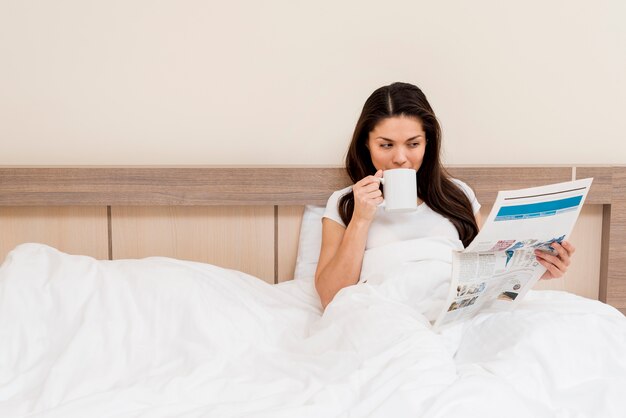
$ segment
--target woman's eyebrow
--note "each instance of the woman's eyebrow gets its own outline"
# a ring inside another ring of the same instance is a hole
[[[405,142],[411,141],[422,137],[424,136],[420,134],[420,135],[415,136],[407,139]],[[377,139],[380,139],[391,142],[395,142],[393,141],[395,140],[387,138],[378,136]]]

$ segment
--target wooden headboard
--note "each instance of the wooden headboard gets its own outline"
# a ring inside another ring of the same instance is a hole
[[[131,167],[40,167],[6,166],[0,169],[0,260],[17,244],[24,242],[42,242],[71,253],[88,255],[101,259],[135,258],[156,255],[203,261],[247,272],[272,283],[288,280],[293,274],[301,215],[305,204],[324,205],[331,192],[351,184],[342,168],[328,167],[205,167],[201,166]],[[626,166],[455,166],[447,168],[453,176],[467,182],[475,191],[486,214],[499,190],[523,188],[580,178],[595,177],[582,214],[572,239],[578,249],[574,265],[580,270],[574,292],[602,300],[626,313]],[[573,266],[563,282],[540,284],[545,288],[571,289]]]

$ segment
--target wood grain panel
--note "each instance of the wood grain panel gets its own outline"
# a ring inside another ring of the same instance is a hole
[[[274,206],[236,206],[208,207],[199,206],[195,207],[111,207],[113,259],[132,258],[141,258],[151,256],[163,256],[209,263],[223,267],[239,270],[260,278],[269,283],[274,283]]]
[[[608,265],[610,245],[610,235],[611,213],[611,205],[603,205],[603,215],[602,232],[601,253],[600,274],[599,293],[599,300],[606,303],[607,299],[608,269],[609,265]]]
[[[108,259],[107,208],[103,207],[0,207],[0,260],[4,260],[6,254],[18,244],[30,242],[36,242],[46,244],[68,253],[86,255],[99,259]]]
[[[282,167],[96,167],[0,167],[0,205],[96,205],[125,206],[129,205],[152,206],[158,205],[175,206],[200,205],[280,205],[325,204],[332,191],[345,187],[350,182],[342,168]]]
[[[300,228],[304,209],[304,206],[278,206],[278,250],[277,254],[278,260],[277,282],[281,282],[293,279],[297,255]]]
[[[495,201],[498,191],[503,190],[511,190],[539,186],[547,184],[568,181],[572,180],[572,168],[570,167],[496,167],[448,167],[448,170],[452,176],[466,182],[475,192],[479,202],[491,204]]]
[[[602,248],[608,252],[608,264],[606,281],[607,299],[606,303],[621,309],[626,307],[626,167],[613,167],[613,173],[612,177],[613,185],[608,244],[608,248]]]
[[[576,178],[580,179],[592,177],[594,179],[590,190],[585,201],[588,204],[607,204],[611,203],[613,190],[613,179],[612,181],[613,170],[611,166],[603,167],[576,167]]]
[[[329,167],[197,167],[0,167],[0,205],[108,205],[115,206],[138,205],[143,206],[166,205],[284,205],[325,204],[331,193],[351,183],[343,168]],[[498,190],[523,188],[571,179],[572,167],[458,167],[448,167],[453,176],[465,181],[474,188],[479,199],[484,202],[493,201]]]

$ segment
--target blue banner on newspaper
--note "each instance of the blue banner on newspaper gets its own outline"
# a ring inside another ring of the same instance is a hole
[[[495,221],[502,221],[522,219],[536,218],[556,215],[556,214],[577,209],[582,199],[582,195],[553,201],[502,207],[496,216]]]

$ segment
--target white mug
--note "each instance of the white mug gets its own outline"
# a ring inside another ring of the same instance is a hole
[[[383,177],[379,179],[383,185],[384,201],[380,204],[389,212],[409,212],[417,209],[417,193],[416,170],[404,168],[385,170],[383,173]]]

